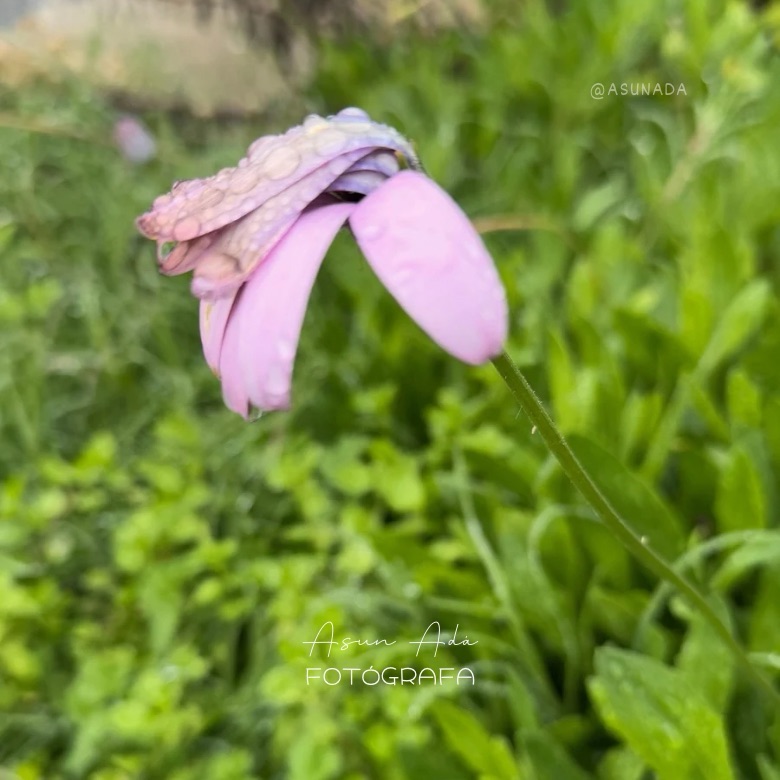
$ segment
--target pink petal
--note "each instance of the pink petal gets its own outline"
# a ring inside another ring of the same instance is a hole
[[[413,171],[403,171],[369,194],[355,208],[350,219],[350,226],[368,261],[380,279],[407,312],[430,337],[445,350],[467,363],[479,364],[500,353],[507,335],[508,315],[505,293],[493,262],[482,241],[466,216],[446,192],[424,175]]]
[[[308,117],[302,125],[290,129],[283,135],[258,139],[250,148],[248,155],[240,161],[237,167],[224,169],[211,177],[178,182],[169,193],[157,198],[149,211],[137,219],[136,223],[140,231],[148,237],[169,240],[186,241],[223,227],[239,219],[323,165],[343,155],[360,150],[365,154],[370,150],[387,149],[398,151],[411,159],[415,157],[412,147],[396,130],[353,113],[327,119],[314,115]]]
[[[290,228],[305,208],[345,171],[364,156],[364,150],[357,150],[340,156],[318,168],[277,195],[270,198],[251,213],[219,232],[219,238],[208,253],[202,253],[195,264],[195,270],[191,290],[198,297],[212,299],[222,297],[234,291],[245,281],[273,247]]]
[[[235,293],[231,296],[213,301],[201,301],[199,314],[201,339],[206,362],[214,373],[219,377],[221,351],[225,332],[229,316],[233,306],[236,295]]]
[[[157,250],[158,265],[160,272],[166,275],[177,275],[191,271],[195,268],[200,260],[219,237],[220,233],[211,233],[192,240],[178,243],[168,254],[163,254],[164,245],[170,243],[162,240],[157,241]]]
[[[311,289],[324,256],[335,235],[353,210],[354,204],[338,203],[315,207],[303,213],[294,226],[280,241],[243,287],[229,319],[222,346],[220,369],[226,403],[232,409],[247,418],[250,404],[263,410],[288,408],[294,359]]]

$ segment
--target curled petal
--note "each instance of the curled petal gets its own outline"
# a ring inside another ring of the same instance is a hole
[[[313,207],[304,213],[253,274],[241,290],[227,324],[220,359],[220,370],[226,404],[233,410],[248,418],[250,404],[263,410],[283,409],[288,407],[295,354],[310,292],[324,256],[336,233],[352,212],[354,204],[339,203]]]
[[[363,149],[341,155],[316,169],[307,176],[266,201],[254,211],[231,226],[224,228],[218,233],[219,238],[208,253],[201,253],[199,261],[194,265],[195,272],[191,290],[199,298],[214,299],[228,295],[246,281],[257,266],[294,223],[306,207],[331,185],[333,181],[364,155]]]
[[[396,155],[390,152],[384,150],[380,150],[369,153],[359,160],[347,171],[348,173],[359,170],[374,171],[383,175],[388,178],[393,175],[399,172],[400,167],[398,159]]]
[[[366,195],[384,182],[387,178],[398,173],[400,167],[396,155],[386,151],[376,151],[364,156],[356,162],[332,183],[328,189],[331,192],[345,192]]]
[[[444,349],[467,363],[479,364],[500,353],[507,334],[508,316],[505,294],[494,264],[483,243],[466,216],[446,192],[424,175],[413,171],[402,171],[366,197],[356,206],[350,218],[350,226],[365,256],[379,278],[407,312],[430,337]]]
[[[243,217],[271,198],[277,195],[321,166],[343,155],[360,150],[365,154],[368,150],[389,149],[414,158],[412,146],[394,129],[353,114],[326,119],[313,115],[300,126],[293,128],[283,135],[260,139],[253,144],[248,155],[234,168],[226,168],[212,177],[181,182],[169,193],[156,199],[150,211],[139,217],[136,223],[142,233],[151,238],[186,241],[221,228]]]
[[[167,255],[163,253],[164,245],[170,242],[158,240],[158,265],[160,272],[166,275],[177,275],[191,271],[195,268],[198,262],[213,244],[217,238],[219,234],[207,234],[191,241],[178,243]]]
[[[356,170],[344,174],[336,179],[328,188],[328,192],[339,192],[356,193],[362,195],[366,195],[387,180],[387,177],[382,174],[375,171],[360,170]]]

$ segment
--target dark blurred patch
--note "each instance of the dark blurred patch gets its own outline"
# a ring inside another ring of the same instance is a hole
[[[358,29],[365,18],[359,3],[344,3],[337,0],[286,0],[283,5],[272,0],[157,0],[170,5],[194,6],[198,20],[205,24],[212,22],[216,15],[226,15],[235,21],[247,39],[254,43],[270,45],[277,56],[283,59],[289,57],[297,37],[302,33],[308,37],[314,37],[325,31],[330,34],[341,34]]]

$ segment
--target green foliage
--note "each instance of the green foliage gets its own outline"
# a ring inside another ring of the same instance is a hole
[[[203,364],[188,281],[158,277],[151,246],[134,233],[133,218],[174,180],[202,176],[234,162],[255,136],[284,129],[281,117],[231,125],[147,116],[160,144],[160,158],[145,168],[130,167],[106,144],[112,113],[107,104],[75,83],[0,93],[0,777],[45,780],[434,778],[617,780],[780,777],[780,731],[773,705],[750,685],[710,627],[639,568],[590,513],[517,411],[492,367],[472,369],[447,358],[405,318],[346,238],[337,240],[316,284],[297,359],[293,410],[248,424],[223,408],[218,383]],[[317,80],[289,114],[359,105],[413,137],[427,170],[481,223],[522,228],[486,234],[511,300],[511,352],[601,486],[633,527],[699,585],[775,682],[780,668],[780,305],[779,13],[734,2],[642,2],[514,3],[497,1],[484,29],[441,33],[433,40],[399,26],[391,39],[322,45]],[[686,94],[590,97],[594,84],[684,83]],[[9,113],[51,130],[40,134],[1,126]],[[429,678],[427,670],[472,670],[475,680]],[[410,645],[438,622],[444,646]]]

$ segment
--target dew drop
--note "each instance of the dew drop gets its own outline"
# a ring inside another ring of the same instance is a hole
[[[232,194],[243,194],[253,189],[259,181],[259,171],[255,168],[247,168],[235,174],[228,180],[227,184]]]
[[[200,223],[195,217],[187,216],[179,220],[174,226],[172,232],[174,240],[181,241],[190,240],[198,235],[201,229]]]
[[[247,154],[248,158],[252,159],[256,159],[260,154],[268,149],[279,136],[274,135],[267,136],[264,136],[254,141],[248,149]]]
[[[327,124],[326,120],[322,117],[316,114],[310,114],[304,119],[303,123],[303,127],[307,129],[311,129],[323,126]]]
[[[253,406],[250,410],[248,417],[249,423],[256,422],[265,414],[264,410]]]
[[[369,118],[368,114],[360,108],[354,107],[348,107],[338,112],[337,116],[341,118],[352,118],[364,120],[368,120]]]
[[[335,129],[328,129],[314,135],[313,140],[313,146],[316,153],[322,156],[330,156],[339,153],[345,145],[347,139],[342,132],[334,128]]]
[[[271,152],[263,161],[263,171],[268,178],[275,180],[283,179],[292,174],[298,167],[300,163],[300,157],[297,151],[293,148],[289,146],[282,146]]]

